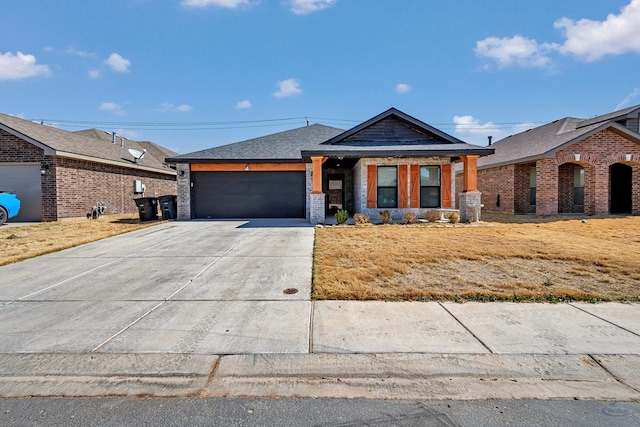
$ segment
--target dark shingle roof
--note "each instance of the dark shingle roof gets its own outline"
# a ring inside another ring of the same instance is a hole
[[[122,136],[116,135],[116,144],[120,144],[122,139],[127,147],[131,148],[132,144],[136,144],[142,148],[147,150],[145,156],[152,156],[161,163],[165,163],[165,158],[178,155],[178,153],[161,146],[150,141],[134,141]],[[84,130],[76,131],[72,133],[93,138],[106,142],[111,142],[113,137],[112,133],[93,128]]]
[[[166,160],[175,163],[187,163],[195,161],[226,161],[230,162],[253,161],[301,161],[301,150],[315,148],[321,143],[343,132],[344,130],[318,124],[307,126],[221,146],[169,158]]]
[[[465,143],[398,110],[392,108],[347,131],[323,125],[316,124],[287,131],[174,157],[166,160],[177,163],[204,162],[284,161],[293,162],[307,160],[313,155],[357,157],[366,156],[401,156],[448,155],[476,154],[485,155],[493,153],[493,148],[477,146]],[[429,136],[418,140],[394,141],[392,136],[382,140],[356,138],[359,134],[386,120],[396,120],[401,121],[416,130],[416,134]]]
[[[622,110],[615,111],[607,114],[580,121],[577,125],[577,127],[581,127],[588,126],[594,124],[600,123],[611,120],[616,121],[626,118],[630,117],[638,117],[638,113],[640,110],[640,105],[636,105]]]
[[[542,126],[537,127],[518,134],[513,135],[496,142],[492,146],[495,150],[495,154],[478,160],[478,168],[487,168],[516,163],[523,163],[554,155],[558,150],[604,129],[610,128],[620,134],[626,135],[640,140],[640,135],[633,132],[612,120],[576,127],[585,120],[568,117]]]
[[[145,156],[135,164],[131,155],[128,151],[129,147],[141,151],[146,148],[134,141],[127,140],[122,148],[118,139],[116,144],[111,143],[111,136],[109,135],[108,141],[101,140],[95,136],[89,136],[94,130],[85,134],[66,131],[52,126],[37,123],[0,113],[0,128],[44,149],[46,155],[55,155],[65,157],[83,158],[90,161],[103,162],[120,165],[124,167],[152,169],[164,173],[176,173],[160,160],[151,155]]]

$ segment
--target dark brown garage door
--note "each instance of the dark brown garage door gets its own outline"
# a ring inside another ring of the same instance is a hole
[[[295,171],[261,172],[192,172],[193,191],[192,195],[194,214],[195,218],[305,218],[305,172]]]

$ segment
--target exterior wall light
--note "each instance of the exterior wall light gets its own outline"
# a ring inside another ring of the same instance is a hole
[[[40,171],[41,175],[45,175],[49,168],[49,165],[43,162],[42,161]]]

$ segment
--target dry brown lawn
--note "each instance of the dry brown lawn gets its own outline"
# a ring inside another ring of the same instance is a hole
[[[108,215],[95,220],[83,219],[77,219],[53,222],[36,223],[32,225],[14,227],[0,226],[0,265],[4,265],[98,240],[132,231],[153,225],[158,224],[158,221],[140,222],[137,215]]]
[[[339,226],[316,229],[313,275],[313,299],[381,300],[514,301],[640,301],[640,217],[587,218],[586,224],[579,218],[558,217],[542,219],[525,216],[483,214],[483,222],[476,225],[442,225],[438,224]]]

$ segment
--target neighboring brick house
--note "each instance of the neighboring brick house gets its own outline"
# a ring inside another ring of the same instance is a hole
[[[98,130],[72,132],[6,115],[0,113],[0,190],[15,192],[21,201],[21,211],[14,221],[53,221],[66,218],[83,217],[99,202],[105,205],[107,214],[135,213],[138,209],[133,199],[138,197],[176,194],[176,172],[163,158],[176,154],[149,142],[137,142]],[[137,161],[128,149],[146,153]]]
[[[178,219],[288,217],[306,218],[313,223],[323,223],[326,217],[341,209],[368,214],[377,219],[379,211],[388,209],[396,219],[409,210],[421,215],[428,209],[452,208],[456,199],[460,199],[462,220],[470,219],[469,213],[479,209],[480,195],[476,187],[476,163],[478,158],[493,153],[493,148],[470,145],[398,110],[392,108],[347,131],[317,124],[167,159],[178,166]],[[452,164],[462,161],[465,179],[457,188],[461,190],[456,197]]]
[[[640,111],[640,105],[586,120],[568,117],[503,139],[492,145],[496,154],[478,160],[478,188],[483,194],[482,201],[485,210],[519,214],[535,214],[543,216],[560,214],[583,213],[587,215],[618,214],[640,215],[640,136],[638,127]]]

